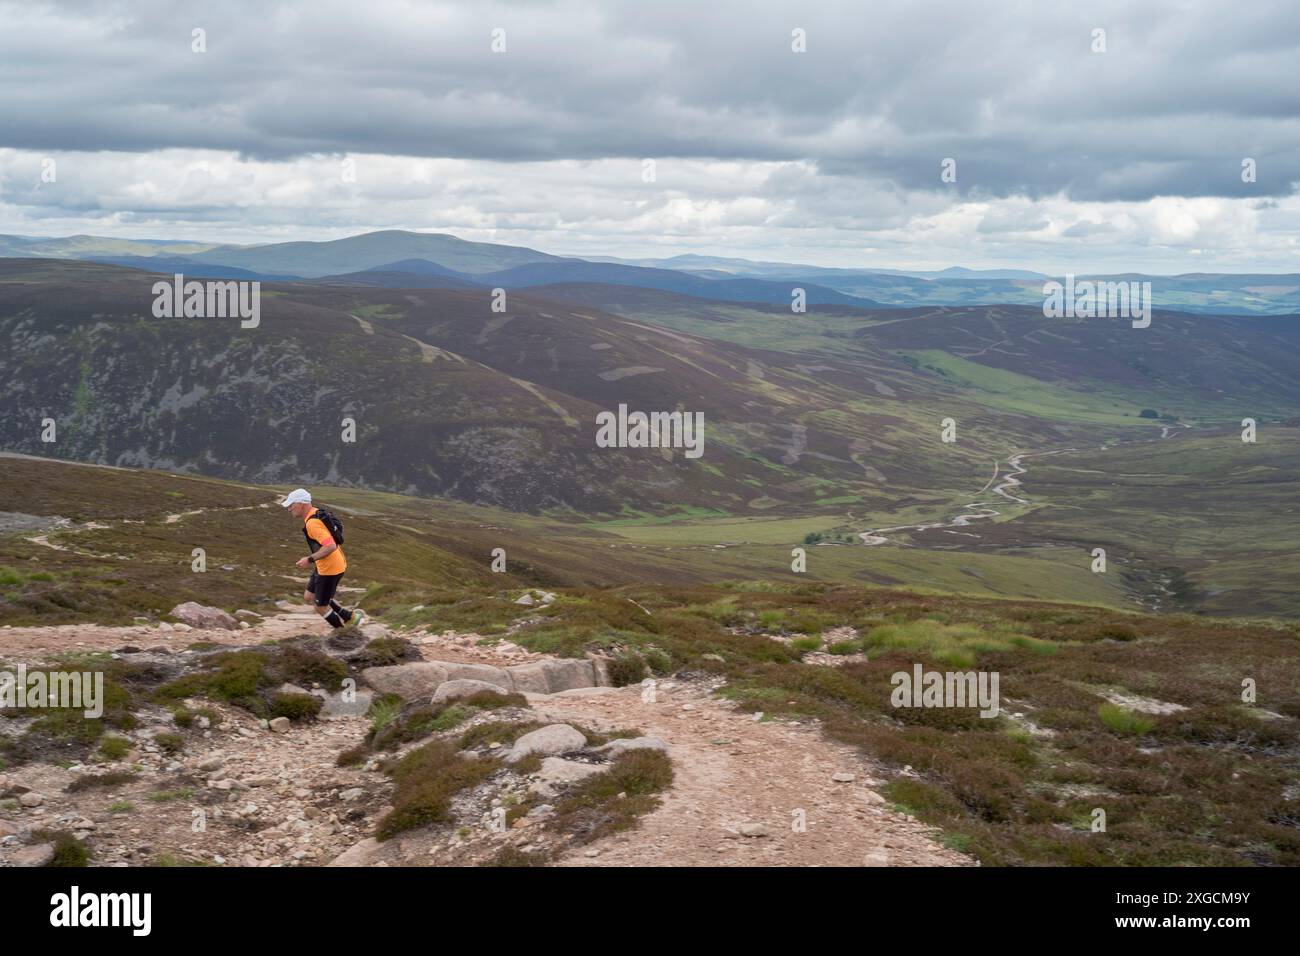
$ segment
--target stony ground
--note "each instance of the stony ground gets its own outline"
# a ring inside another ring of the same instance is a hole
[[[33,865],[47,852],[30,834],[41,829],[70,830],[91,845],[95,865],[134,865],[181,861],[233,865],[471,865],[488,861],[502,847],[557,850],[560,866],[744,865],[830,866],[969,865],[970,859],[938,845],[930,828],[889,808],[877,791],[877,770],[856,751],[824,740],[814,725],[756,719],[713,695],[715,678],[658,680],[653,687],[593,688],[528,697],[528,705],[511,716],[549,723],[574,723],[599,731],[634,729],[667,742],[676,780],[660,804],[636,829],[568,850],[565,835],[545,832],[540,817],[524,818],[506,832],[490,825],[494,810],[524,795],[530,778],[506,771],[457,797],[457,825],[425,827],[381,844],[370,838],[375,822],[388,810],[392,786],[373,761],[347,769],[335,765],[337,753],[362,741],[370,724],[365,717],[346,716],[294,726],[276,734],[245,711],[217,705],[221,722],[200,732],[175,759],[151,742],[155,734],[172,729],[166,710],[146,715],[141,729],[131,734],[135,750],[118,764],[62,767],[32,763],[0,775],[0,864]],[[5,657],[35,663],[54,653],[139,647],[146,654],[166,655],[200,639],[242,646],[329,629],[309,609],[287,609],[235,631],[83,626],[0,629]],[[507,666],[541,658],[508,642],[480,646],[476,635],[408,635],[426,659]],[[133,763],[141,772],[129,783],[68,792],[65,788],[78,777]]]

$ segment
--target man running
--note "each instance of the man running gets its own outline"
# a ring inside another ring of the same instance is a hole
[[[358,625],[364,620],[364,612],[359,609],[349,610],[333,599],[347,566],[345,555],[330,529],[319,515],[326,514],[313,506],[310,493],[300,487],[289,494],[281,504],[295,517],[303,521],[303,531],[311,554],[296,561],[299,568],[314,566],[303,599],[334,628],[340,628],[354,619]]]

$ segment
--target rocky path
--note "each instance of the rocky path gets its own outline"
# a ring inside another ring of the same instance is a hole
[[[940,846],[932,829],[891,809],[880,795],[876,768],[861,753],[823,738],[816,726],[781,720],[758,720],[714,695],[719,680],[659,680],[650,700],[639,686],[526,695],[541,722],[574,723],[600,730],[634,729],[667,742],[676,780],[659,809],[642,819],[640,827],[567,853],[559,862],[566,866],[853,866],[970,865],[970,859]],[[231,779],[242,792],[233,818],[275,818],[284,824],[255,837],[221,826],[205,837],[188,837],[185,813],[159,814],[124,837],[103,862],[120,864],[141,860],[136,844],[149,844],[250,865],[324,862],[363,836],[381,809],[356,796],[375,785],[365,774],[333,767],[333,755],[361,738],[368,723],[362,718],[305,725],[282,737],[257,730],[255,722],[232,711],[222,731],[185,762],[189,767],[209,758],[232,770]],[[163,647],[178,651],[198,639],[239,646],[324,630],[327,626],[306,607],[282,612],[241,630],[161,630],[157,627],[74,626],[0,629],[0,644],[7,659],[41,659],[58,652]],[[479,645],[477,634],[407,634],[427,659],[508,666],[541,657],[509,643]],[[68,773],[52,767],[38,772],[61,779],[31,779],[27,785],[49,792],[48,813],[109,822],[99,795],[57,796]]]
[[[667,742],[676,780],[658,810],[642,819],[640,828],[605,839],[563,858],[561,866],[898,866],[971,865],[971,859],[937,844],[934,829],[891,809],[875,788],[881,786],[874,766],[856,749],[825,739],[815,725],[760,719],[713,695],[721,680],[683,681],[657,680],[651,700],[641,686],[582,689],[550,695],[526,695],[542,722],[575,723],[603,731],[632,729]],[[420,647],[427,660],[459,660],[503,666],[538,657],[508,643],[478,645],[474,635],[448,633],[424,638]]]
[[[594,693],[572,692],[529,701],[550,720],[575,722],[601,729],[632,727],[668,742],[676,779],[660,808],[643,819],[638,829],[601,840],[586,851],[570,853],[560,864],[568,866],[864,866],[970,865],[970,859],[936,844],[933,829],[891,810],[873,787],[879,785],[872,766],[855,750],[825,740],[814,727],[756,720],[711,696],[712,684],[660,681],[653,702],[644,702],[640,686]]]
[[[304,604],[300,609],[285,610],[261,619],[250,619],[249,627],[238,631],[193,629],[185,625],[138,624],[127,626],[77,624],[34,627],[0,626],[0,655],[14,658],[92,651],[110,651],[129,645],[148,650],[160,646],[176,652],[197,641],[210,641],[237,646],[246,646],[308,633],[327,633],[330,627]]]

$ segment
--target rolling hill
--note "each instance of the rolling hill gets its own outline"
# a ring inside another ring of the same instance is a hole
[[[1235,576],[1283,573],[1277,554],[1288,523],[1271,524],[1253,555],[1242,522],[1226,522],[1220,538],[1143,554],[1119,497],[1089,490],[1079,504],[1068,482],[1054,479],[1044,492],[1029,484],[1046,472],[1031,456],[1024,494],[993,492],[1015,455],[1068,454],[1105,446],[1125,450],[1122,475],[1141,474],[1141,450],[1203,434],[1211,497],[1276,509],[1270,484],[1249,467],[1252,451],[1226,429],[1248,414],[1277,443],[1300,405],[1296,326],[1289,318],[1161,316],[1143,331],[1105,320],[1050,320],[1026,308],[866,310],[826,304],[797,317],[777,306],[722,302],[630,286],[568,283],[509,293],[506,312],[492,312],[491,289],[360,286],[341,279],[263,284],[261,325],[243,330],[236,319],[154,318],[149,272],[92,262],[0,260],[0,332],[12,346],[0,362],[0,394],[13,413],[0,422],[0,447],[27,454],[279,485],[310,484],[456,500],[597,530],[611,544],[662,549],[675,572],[757,576],[789,565],[789,549],[806,540],[819,544],[817,575],[840,579],[1139,604],[1179,575],[1188,576],[1177,606],[1227,610],[1202,572],[1218,556]],[[692,460],[679,449],[601,448],[595,441],[597,413],[620,407],[704,414],[705,454]],[[1089,538],[1115,541],[1124,572],[1111,582],[1075,579]],[[1293,605],[1280,585],[1260,587],[1257,606],[1286,614]],[[1285,441],[1269,447],[1271,469],[1285,468],[1300,449]],[[1195,455],[1169,458],[1168,478],[1198,474]],[[974,509],[983,528],[964,530],[952,519]],[[958,440],[943,442],[940,424],[951,418]],[[57,441],[40,440],[47,418],[57,425]]]
[[[557,256],[524,247],[462,240],[447,234],[387,230],[332,240],[239,246],[166,240],[130,240],[89,236],[50,238],[0,235],[0,257],[81,259],[198,275],[271,279],[312,278],[366,285],[468,288],[475,284],[516,289],[558,284],[595,283],[637,287],[723,301],[789,305],[792,288],[804,287],[810,304],[884,308],[935,306],[1017,305],[1042,307],[1045,274],[1019,269],[969,269],[958,267],[925,271],[872,268],[831,268],[690,254],[661,259]],[[1300,313],[1300,275],[1195,273],[1172,276],[1090,275],[1093,280],[1150,282],[1158,309],[1210,315],[1271,315]],[[403,272],[420,278],[405,281]],[[369,270],[383,275],[362,277]]]

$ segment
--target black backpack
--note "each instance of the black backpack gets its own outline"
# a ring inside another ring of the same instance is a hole
[[[319,508],[309,517],[319,519],[330,533],[336,544],[341,547],[344,542],[344,530],[341,521],[329,511]],[[304,527],[304,535],[307,539],[310,546],[313,542]]]

